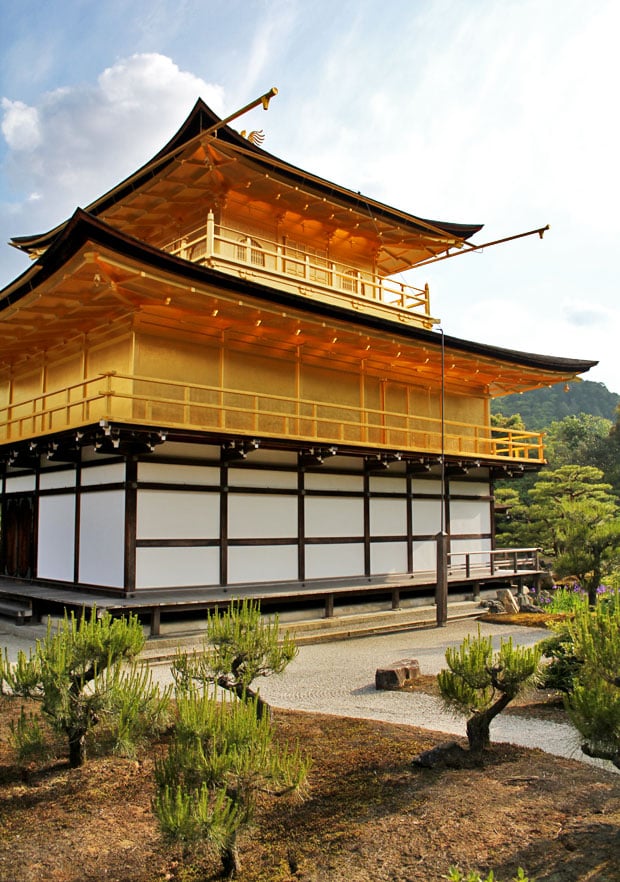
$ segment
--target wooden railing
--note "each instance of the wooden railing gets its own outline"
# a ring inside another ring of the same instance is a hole
[[[418,319],[425,326],[430,327],[439,321],[430,315],[430,298],[428,285],[419,288],[319,255],[304,252],[302,245],[281,244],[263,237],[250,237],[245,232],[215,224],[213,214],[209,212],[206,224],[163,246],[164,251],[194,262],[204,264],[238,275],[249,274],[264,278],[276,286],[297,289],[301,286],[317,293],[329,293],[353,308],[387,307],[391,310],[403,311],[407,317]]]
[[[472,578],[485,575],[495,576],[504,574],[508,576],[528,572],[540,572],[539,548],[511,548],[465,552],[450,552],[448,556],[448,575],[454,579],[458,577]]]
[[[315,444],[341,444],[399,451],[513,461],[543,462],[542,434],[479,425],[463,422],[421,416],[414,413],[394,412],[251,391],[162,380],[149,377],[109,372],[75,384],[65,389],[40,395],[0,409],[0,443],[16,441],[92,424],[104,420],[171,429],[178,428],[202,431],[215,431],[230,435],[297,439]]]

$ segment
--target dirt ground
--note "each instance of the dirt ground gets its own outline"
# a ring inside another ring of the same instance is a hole
[[[509,882],[520,865],[538,882],[620,882],[620,775],[583,764],[508,745],[493,745],[480,764],[460,763],[461,767],[425,769],[412,765],[412,759],[423,751],[449,740],[448,736],[401,725],[280,710],[275,715],[278,737],[290,743],[298,741],[314,760],[306,799],[264,802],[242,844],[240,882],[439,882],[454,864],[465,871],[494,869],[497,881]],[[83,768],[71,770],[63,759],[26,769],[17,768],[8,740],[8,720],[20,711],[18,703],[5,697],[0,698],[0,878],[4,882],[101,882],[194,882],[219,879],[219,860],[207,851],[186,861],[162,843],[151,811],[153,757],[162,744],[136,759],[92,758]],[[563,712],[552,701],[535,696],[513,712],[554,717]]]

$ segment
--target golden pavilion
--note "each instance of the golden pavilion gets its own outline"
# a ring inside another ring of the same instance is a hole
[[[126,598],[191,597],[206,605],[223,593],[296,597],[431,585],[436,581],[436,535],[446,534],[449,572],[459,581],[497,579],[506,560],[494,546],[493,481],[540,468],[545,462],[541,434],[491,426],[490,403],[494,397],[572,380],[596,363],[508,350],[452,337],[437,329],[427,286],[402,283],[400,273],[471,247],[480,225],[427,220],[370,199],[280,160],[215,116],[200,99],[176,134],[149,162],[100,198],[48,233],[14,238],[11,243],[31,256],[31,266],[0,292],[0,461],[2,465],[1,574],[13,586],[45,586],[48,597],[69,590]],[[512,570],[532,567],[514,551]]]

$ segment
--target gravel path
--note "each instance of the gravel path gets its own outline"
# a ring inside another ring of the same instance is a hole
[[[421,692],[376,691],[374,683],[375,670],[404,658],[417,658],[422,674],[437,674],[445,665],[445,651],[448,646],[458,646],[468,633],[475,633],[479,624],[482,635],[492,635],[495,647],[499,646],[500,639],[512,636],[514,643],[532,645],[542,639],[541,629],[492,625],[465,619],[450,621],[445,628],[423,628],[392,634],[301,646],[297,657],[280,676],[264,679],[260,684],[261,695],[274,706],[289,709],[356,717],[410,725],[465,737],[465,719],[447,713],[439,699]],[[612,764],[588,758],[580,751],[578,736],[570,725],[517,716],[500,714],[491,725],[492,740],[512,743],[583,761],[614,771]],[[10,659],[14,659],[19,648],[27,649],[33,642],[16,634],[0,633],[0,644],[7,647]],[[153,669],[160,683],[170,682],[169,667],[157,664]]]
[[[403,723],[465,737],[465,719],[447,713],[440,700],[424,693],[377,691],[374,684],[375,669],[408,657],[418,659],[422,674],[437,674],[445,665],[446,646],[458,646],[468,633],[476,633],[478,623],[471,620],[452,621],[443,629],[422,629],[390,635],[353,639],[336,643],[301,646],[297,657],[281,676],[267,679],[261,683],[261,695],[276,707],[381,720],[393,723]],[[581,752],[575,731],[570,725],[513,716],[499,715],[491,725],[491,735],[493,740],[540,748],[552,754],[590,761]],[[540,629],[479,624],[482,635],[493,635],[494,645],[499,646],[500,638],[512,636],[515,643],[531,645],[542,639]]]

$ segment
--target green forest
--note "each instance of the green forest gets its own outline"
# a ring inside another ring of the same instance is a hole
[[[620,403],[620,395],[609,391],[604,384],[590,381],[576,381],[565,385],[560,384],[520,394],[511,395],[492,400],[492,413],[507,415],[520,414],[526,427],[534,432],[544,430],[551,422],[561,420],[565,417],[582,413],[615,421],[616,417],[616,409]]]

